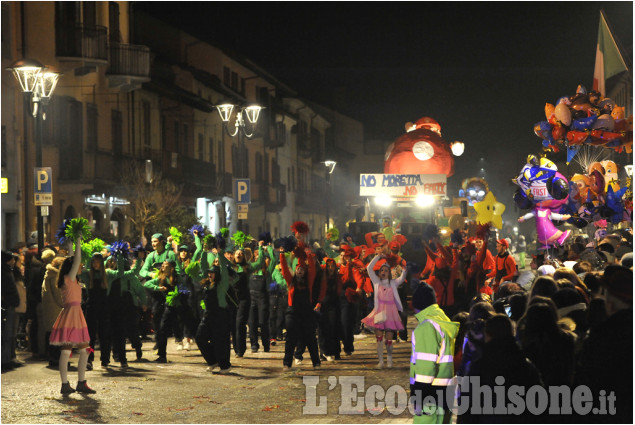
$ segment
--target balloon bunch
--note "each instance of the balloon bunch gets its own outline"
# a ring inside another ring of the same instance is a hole
[[[599,92],[595,91],[588,92],[584,86],[579,85],[574,96],[562,96],[555,105],[549,103],[545,104],[545,113],[547,120],[539,122],[534,125],[534,131],[537,136],[543,139],[543,146],[547,149],[558,153],[563,146],[567,151],[567,164],[571,161],[583,144],[613,149],[619,153],[624,151],[632,153],[633,133],[632,116],[625,118],[625,108],[618,106],[611,98],[602,98]]]
[[[571,231],[560,231],[554,224],[552,220],[569,220],[570,215],[560,213],[562,206],[566,204],[569,194],[569,185],[567,179],[557,171],[555,164],[547,158],[539,158],[529,154],[526,165],[521,170],[520,174],[512,181],[520,187],[514,195],[514,199],[519,209],[531,209],[533,211],[517,219],[521,222],[535,217],[538,242],[542,243],[542,249],[547,249],[557,244],[562,246],[569,235]]]
[[[624,221],[632,221],[632,198],[631,179],[626,180],[626,184],[622,187],[617,174],[617,167],[615,162],[608,161],[594,162],[589,165],[586,174],[574,174],[570,179],[572,183],[570,189],[568,202],[563,207],[562,212],[572,215],[568,222],[579,228],[584,228],[590,223],[597,223],[605,220],[615,224]]]

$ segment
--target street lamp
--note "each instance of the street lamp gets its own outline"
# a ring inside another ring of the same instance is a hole
[[[33,103],[32,115],[35,121],[36,167],[42,167],[42,121],[46,119],[46,107],[56,87],[59,78],[61,74],[52,70],[35,60],[29,59],[21,59],[6,69],[12,71],[19,83],[24,94],[26,104],[28,109],[30,109],[30,104]],[[44,237],[43,222],[41,206],[37,205],[37,218],[38,248],[42,250],[44,243]]]
[[[245,106],[236,105],[231,102],[226,102],[215,106],[219,113],[225,130],[230,137],[239,137],[239,150],[241,154],[244,149],[244,141],[243,136],[251,140],[255,133],[255,129],[261,110],[265,108],[255,104],[243,105]],[[228,124],[231,120],[234,109],[237,109],[235,118],[234,131],[228,130]],[[241,160],[237,162],[240,164],[240,170],[239,177],[244,177],[244,165]],[[251,133],[247,128],[247,122],[249,122],[251,129]],[[244,116],[248,119],[246,123]]]
[[[328,160],[323,162],[325,166],[327,171],[326,176],[327,191],[326,202],[326,231],[328,231],[330,224],[330,185],[331,181],[330,180],[330,176],[333,172],[337,163],[336,161]]]

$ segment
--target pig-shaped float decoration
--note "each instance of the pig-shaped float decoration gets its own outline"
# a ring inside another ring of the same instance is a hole
[[[464,145],[460,142],[447,143],[441,136],[441,127],[433,118],[425,117],[418,120],[414,123],[406,123],[406,133],[401,136],[388,146],[385,155],[384,174],[443,174],[448,177],[454,175],[454,162],[453,155],[459,156],[463,153]]]

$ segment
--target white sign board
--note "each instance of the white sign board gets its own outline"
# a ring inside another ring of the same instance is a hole
[[[360,196],[378,196],[383,195],[399,197],[415,197],[418,195],[434,195],[443,196],[447,195],[447,176],[444,174],[360,174]]]

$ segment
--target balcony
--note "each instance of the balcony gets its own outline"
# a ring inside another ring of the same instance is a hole
[[[270,184],[262,182],[252,182],[252,193],[257,195],[257,200],[261,205],[265,205],[268,212],[280,212],[286,205],[286,186],[281,184]]]
[[[90,72],[95,72],[97,67],[108,64],[107,37],[107,28],[102,26],[94,26],[88,27],[81,24],[69,25],[71,26],[58,25],[56,28],[56,57],[61,62],[81,62],[81,65],[75,68],[75,74],[78,76],[84,75]]]
[[[131,91],[141,88],[142,83],[150,81],[150,50],[147,46],[115,43],[108,45],[109,65],[106,74],[109,81],[109,87],[114,88],[118,88],[124,91]]]

